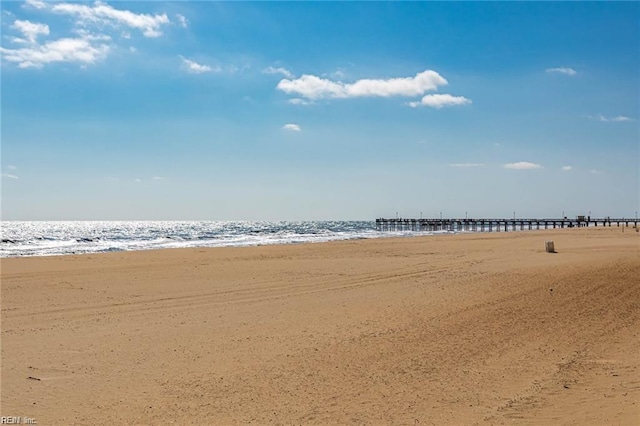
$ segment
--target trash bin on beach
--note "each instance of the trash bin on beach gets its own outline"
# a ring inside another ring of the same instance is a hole
[[[545,241],[545,251],[548,253],[555,253],[554,244],[554,242],[552,241]]]

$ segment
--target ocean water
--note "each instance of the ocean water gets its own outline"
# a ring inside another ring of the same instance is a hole
[[[428,235],[433,232],[397,231],[376,231],[375,221],[312,221],[290,222],[240,221],[50,221],[7,221],[1,223],[1,232],[0,257],[42,256],[172,248],[242,246],[306,243],[356,239],[405,236]]]

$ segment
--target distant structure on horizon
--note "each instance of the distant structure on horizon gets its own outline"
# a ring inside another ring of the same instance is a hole
[[[380,231],[460,231],[482,232],[530,230],[600,226],[628,226],[632,223],[635,228],[638,228],[638,218],[594,218],[581,215],[572,220],[566,217],[558,219],[544,219],[518,218],[500,219],[490,218],[472,219],[468,218],[456,219],[437,218],[433,219],[424,219],[382,218],[376,219],[376,229]]]

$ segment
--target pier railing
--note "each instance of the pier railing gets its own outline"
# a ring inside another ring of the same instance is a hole
[[[635,218],[608,218],[587,218],[571,219],[567,218],[555,219],[541,219],[521,218],[499,219],[486,218],[478,219],[467,218],[461,219],[428,219],[382,218],[376,219],[376,228],[380,231],[451,231],[458,232],[462,231],[479,232],[530,230],[584,227],[613,226],[638,227],[639,220]]]

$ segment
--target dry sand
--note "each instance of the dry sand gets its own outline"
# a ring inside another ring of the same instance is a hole
[[[189,249],[2,260],[2,318],[1,415],[34,417],[40,424],[497,424],[640,424],[640,237],[633,229],[609,228],[462,235],[245,248]],[[554,239],[557,255],[544,253],[544,240]]]

